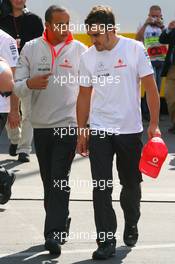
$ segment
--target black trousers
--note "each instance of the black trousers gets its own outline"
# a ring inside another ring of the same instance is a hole
[[[0,113],[0,136],[1,134],[3,129],[4,129],[7,119],[8,114],[6,113]]]
[[[137,134],[117,135],[106,135],[103,138],[99,135],[95,135],[91,133],[89,143],[90,159],[93,182],[96,182],[93,190],[93,201],[95,221],[97,233],[97,239],[101,239],[102,236],[107,239],[116,233],[117,225],[116,215],[112,205],[112,195],[113,187],[111,183],[113,181],[112,168],[114,155],[116,154],[116,162],[120,183],[122,186],[122,190],[120,196],[120,203],[124,213],[125,223],[132,225],[136,225],[140,217],[140,208],[141,190],[140,183],[143,179],[139,170],[139,162],[141,154],[142,145],[141,138],[141,133]],[[101,189],[101,181],[106,182]]]
[[[58,129],[48,128],[50,129],[34,129],[34,140],[36,152],[39,164],[41,177],[43,182],[44,190],[44,205],[46,213],[45,226],[44,233],[45,239],[49,233],[54,231],[61,233],[66,231],[66,224],[69,213],[69,200],[70,192],[69,181],[69,177],[71,166],[75,153],[77,139],[76,135],[71,136],[69,135],[62,136],[58,133]],[[57,131],[57,133],[54,132]]]

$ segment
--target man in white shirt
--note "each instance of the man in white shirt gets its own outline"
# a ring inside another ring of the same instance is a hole
[[[12,72],[9,66],[5,60],[2,59],[4,58],[0,58],[0,90],[0,95],[4,95],[4,96],[11,93],[14,85],[13,77]],[[2,131],[4,126],[4,116],[0,114],[0,135]]]
[[[3,95],[4,94],[0,94],[0,114],[4,121],[3,123],[3,127],[5,126],[5,122],[8,117],[8,122],[11,128],[16,128],[19,124],[20,119],[19,116],[18,98],[15,96],[12,91],[12,96],[7,96],[7,94]],[[10,66],[13,73],[14,74],[18,58],[18,52],[16,44],[16,42],[10,35],[5,32],[1,30],[0,31],[0,56],[6,60],[9,66]]]
[[[141,135],[143,131],[140,104],[140,79],[144,86],[147,94],[148,102],[150,113],[150,123],[148,129],[148,134],[149,138],[161,134],[158,125],[160,101],[154,77],[151,63],[148,55],[142,43],[116,35],[115,28],[115,18],[110,7],[96,6],[92,10],[85,21],[87,32],[91,39],[93,46],[83,53],[80,62],[80,90],[77,103],[77,114],[79,131],[78,148],[78,152],[83,156],[90,156],[92,176],[94,185],[93,192],[93,199],[98,248],[93,254],[93,259],[106,259],[115,254],[116,241],[115,236],[117,225],[116,216],[112,206],[112,168],[114,153],[117,157],[117,169],[122,189],[120,197],[121,206],[123,210],[125,220],[124,241],[126,245],[133,246],[137,243],[138,233],[137,225],[140,215],[140,209],[141,189],[140,184],[142,180],[142,176],[139,170],[139,162],[142,148]],[[87,121],[90,117],[90,131],[87,130]],[[105,188],[100,188],[102,180],[105,184]]]
[[[7,203],[10,198],[11,194],[11,187],[15,179],[15,177],[14,173],[11,172],[6,170],[2,167],[0,165],[0,204],[4,204]],[[4,61],[0,56],[0,94],[11,93],[14,86],[14,84],[12,72],[9,66],[6,61]],[[0,113],[0,134],[4,126],[4,117],[3,115],[2,117]]]
[[[6,61],[2,58],[0,56],[0,84],[1,82],[0,89],[0,93],[11,93],[14,85],[13,77],[12,72],[9,66]]]
[[[11,128],[16,128],[19,124],[19,120],[18,101],[17,97],[14,95],[12,90],[13,86],[13,80],[12,73],[14,73],[16,65],[18,58],[18,53],[16,45],[16,41],[9,35],[0,29],[0,57],[6,60],[6,62],[1,59],[0,64],[0,136],[8,118],[8,121]],[[0,204],[6,204],[10,198],[11,194],[11,187],[15,179],[15,176],[13,172],[8,171],[4,168],[0,166]],[[11,68],[10,70],[9,65]]]

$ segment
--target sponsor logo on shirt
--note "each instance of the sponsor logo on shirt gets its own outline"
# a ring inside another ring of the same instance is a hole
[[[68,59],[64,59],[64,62],[58,66],[66,68],[72,68],[72,66],[70,62],[69,63]]]
[[[123,61],[122,59],[118,59],[117,63],[114,67],[114,68],[118,68],[127,67],[127,66]]]
[[[41,61],[43,64],[47,63],[47,57],[45,56],[44,55],[41,59]]]
[[[97,66],[97,73],[104,73],[108,71],[108,69],[102,61],[98,63]]]
[[[51,72],[51,66],[49,62],[48,64],[48,60],[47,56],[42,56],[44,57],[41,57],[40,61],[41,61],[38,65],[38,71],[46,73],[49,72]]]
[[[105,73],[100,75],[99,73],[98,78],[100,78],[101,76],[108,77],[111,75],[109,73]]]
[[[16,56],[11,57],[13,58],[13,61],[17,61],[18,57]]]
[[[48,73],[46,72],[51,72],[51,68],[38,68],[38,71],[44,72]]]
[[[10,49],[13,61],[16,61],[17,57],[17,49],[14,43],[10,43],[9,47]]]
[[[103,63],[104,62],[99,62],[98,66],[96,67],[100,70],[104,70],[105,66]]]

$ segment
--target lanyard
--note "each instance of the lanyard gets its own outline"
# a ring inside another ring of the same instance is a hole
[[[52,57],[52,69],[53,71],[53,67],[56,59],[60,54],[61,52],[64,48],[64,47],[72,42],[73,38],[72,34],[70,33],[67,39],[63,45],[62,45],[58,51],[57,53],[54,47],[48,40],[46,30],[43,35],[44,42],[45,40],[48,45],[49,45]]]
[[[20,38],[20,35],[22,31],[23,18],[23,14],[21,15],[18,17],[17,16],[17,20],[19,18],[20,19],[17,24],[16,17],[12,16],[13,20],[14,30],[15,28],[16,37],[17,39]],[[19,23],[20,26],[18,26]]]

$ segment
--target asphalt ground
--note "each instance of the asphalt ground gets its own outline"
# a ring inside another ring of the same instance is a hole
[[[99,261],[91,261],[92,252],[96,249],[95,236],[95,230],[92,201],[92,192],[90,167],[88,158],[82,158],[77,154],[72,166],[71,177],[71,189],[70,214],[72,219],[71,224],[69,241],[62,248],[62,256],[58,258],[51,257],[44,249],[43,229],[45,213],[43,207],[43,189],[39,173],[39,169],[34,150],[31,155],[31,162],[22,164],[17,161],[17,157],[9,157],[8,152],[9,143],[5,131],[0,139],[0,164],[16,172],[17,177],[13,187],[13,193],[10,201],[6,205],[0,206],[0,263],[7,264],[12,264],[26,263],[33,264],[82,264],[99,263]],[[120,207],[119,201],[120,187],[114,163],[114,174],[115,184],[113,194],[113,202],[117,217],[118,222],[116,256],[106,261],[101,261],[100,263],[118,264],[122,263],[129,264],[175,264],[175,160],[175,135],[168,134],[167,130],[170,124],[167,116],[163,116],[160,125],[162,131],[162,135],[169,149],[169,154],[157,179],[153,179],[143,174],[141,211],[142,215],[139,224],[139,239],[136,247],[132,248],[126,247],[123,242],[123,230],[124,226],[123,213]],[[145,129],[143,137],[143,142],[147,141],[146,132],[147,123],[144,124]]]

